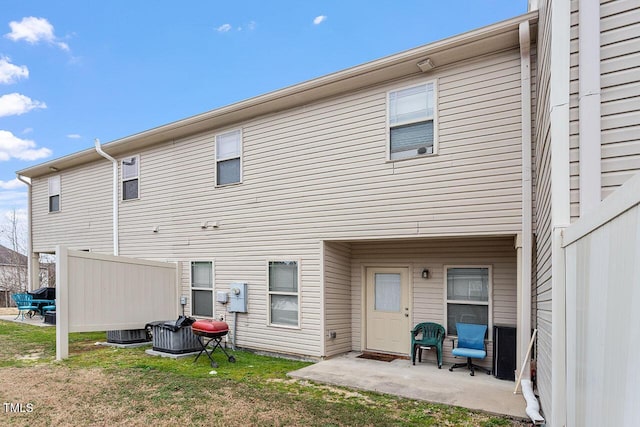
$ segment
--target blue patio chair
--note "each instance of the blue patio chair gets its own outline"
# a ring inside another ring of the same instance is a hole
[[[13,294],[12,298],[14,301],[19,312],[14,321],[20,317],[24,320],[24,315],[38,310],[38,307],[32,303],[33,298],[31,294],[22,293],[20,294]]]
[[[463,357],[467,357],[467,362],[454,364],[448,369],[452,372],[454,368],[467,367],[470,371],[470,375],[474,377],[474,370],[479,369],[484,371],[490,375],[491,370],[472,363],[472,359],[484,359],[486,356],[486,351],[484,339],[487,329],[486,325],[460,323],[456,323],[456,327],[458,335],[458,344],[456,348],[454,339],[454,348],[452,352],[453,356]]]

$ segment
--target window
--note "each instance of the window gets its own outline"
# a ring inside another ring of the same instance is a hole
[[[230,184],[241,182],[241,144],[242,135],[240,130],[235,130],[224,134],[216,135],[216,185],[220,186]]]
[[[489,321],[491,288],[490,283],[490,269],[487,267],[457,267],[446,269],[447,285],[447,299],[446,303],[447,323],[447,333],[453,335],[457,335],[456,323],[470,323],[487,325],[489,331],[490,326]]]
[[[389,154],[389,160],[395,160],[431,154],[435,152],[436,141],[435,132],[436,127],[435,118],[436,114],[435,101],[435,82],[429,82],[420,85],[389,92],[388,97]]]
[[[197,316],[213,318],[213,263],[209,261],[193,261],[191,264],[191,294],[192,300],[191,311],[193,316]]]
[[[122,188],[122,200],[139,199],[139,156],[134,156],[121,160]]]
[[[56,176],[53,176],[48,179],[48,206],[49,212],[56,212],[60,211],[60,175]]]
[[[299,304],[298,281],[298,263],[295,261],[274,261],[269,263],[269,294],[270,316],[270,324],[289,326],[298,326],[299,322]]]

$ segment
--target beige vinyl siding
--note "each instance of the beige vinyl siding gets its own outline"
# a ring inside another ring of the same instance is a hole
[[[368,267],[401,266],[409,267],[411,272],[410,283],[413,293],[412,324],[429,321],[446,325],[444,308],[446,287],[445,278],[445,265],[492,266],[492,324],[516,326],[517,268],[513,237],[503,237],[497,238],[487,237],[485,238],[433,239],[424,240],[375,242],[351,242],[351,281],[353,306],[361,306],[362,284],[364,269]],[[363,349],[362,312],[353,310],[351,320],[353,335],[352,349],[358,351]],[[443,357],[445,363],[454,363],[458,361],[451,355],[452,341],[446,338]],[[492,358],[492,340],[487,343],[488,356],[483,365],[490,366]],[[429,269],[429,279],[423,279],[420,274],[424,268]],[[425,359],[435,361],[434,355],[425,353]]]
[[[551,40],[550,33],[551,19],[548,1],[540,1],[537,48],[538,66],[536,84],[538,88],[538,94],[536,112],[536,134],[535,138],[536,156],[536,220],[535,285],[533,306],[535,310],[535,326],[538,330],[535,357],[537,361],[537,385],[539,392],[542,411],[551,411],[551,297],[552,280],[551,275],[551,190],[550,181],[551,175],[550,164],[551,160],[550,121],[550,60]],[[550,414],[546,413],[547,419]]]
[[[640,17],[640,3],[632,1],[600,1],[601,20],[600,36],[601,44],[601,78],[602,174],[602,198],[606,197],[640,170]]]
[[[325,356],[330,356],[350,351],[352,347],[351,326],[352,307],[351,294],[351,248],[348,243],[332,242],[324,242],[324,294],[325,338],[326,342],[325,349]],[[329,334],[334,331],[337,337],[333,340]]]
[[[33,179],[32,209],[33,234],[33,252],[53,252],[57,244],[62,244],[72,249],[89,250],[107,254],[113,254],[112,212],[112,164],[106,161],[95,162],[70,170],[59,171],[52,175],[59,175],[61,188],[60,197],[60,212],[48,213],[48,176]]]
[[[521,230],[521,186],[519,53],[516,48],[437,70],[427,76],[422,74],[261,117],[229,127],[166,142],[124,155],[140,155],[140,200],[120,201],[120,255],[160,260],[215,260],[215,288],[224,292],[233,281],[248,282],[248,314],[238,314],[238,346],[318,357],[324,354],[321,343],[322,241],[472,235],[514,235]],[[439,155],[392,162],[386,162],[387,139],[386,103],[387,91],[436,78],[438,83]],[[296,329],[268,326],[267,264],[268,260],[296,259],[300,264],[300,327]],[[215,187],[214,134],[234,129],[243,129],[243,184]],[[107,215],[99,225],[107,230],[99,245],[110,248],[111,164],[105,160],[95,172],[91,166],[78,173],[77,185],[88,183]],[[47,244],[74,242],[75,236],[72,231],[42,239]],[[62,210],[66,210],[67,182],[62,178]],[[217,222],[218,228],[200,228],[204,221]],[[183,276],[182,292],[188,292],[188,277]],[[216,315],[226,315],[224,306],[216,305]],[[36,216],[37,227],[45,227],[44,217]],[[81,207],[92,212],[94,203]]]

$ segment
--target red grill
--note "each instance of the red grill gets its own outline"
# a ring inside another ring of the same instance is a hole
[[[205,352],[210,360],[212,368],[218,367],[217,363],[213,360],[212,353],[219,347],[227,357],[229,362],[235,363],[235,357],[227,353],[225,349],[221,344],[222,338],[227,335],[229,328],[227,322],[212,320],[198,320],[191,325],[192,330],[201,346],[201,350],[194,360],[194,364],[203,352]],[[213,347],[210,351],[206,348],[213,342]]]

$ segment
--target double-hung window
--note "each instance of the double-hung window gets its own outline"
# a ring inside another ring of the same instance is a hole
[[[193,261],[191,264],[191,289],[192,307],[191,311],[193,316],[197,316],[213,318],[213,263],[210,261]]]
[[[241,130],[236,130],[220,134],[215,136],[216,144],[216,185],[220,186],[230,184],[241,182],[241,162],[242,140],[242,134]]]
[[[436,118],[435,95],[435,80],[418,85],[388,92],[388,125],[389,151],[388,156],[391,161],[436,153]]]
[[[48,212],[56,212],[60,211],[60,195],[61,191],[60,180],[60,175],[49,177],[48,182]]]
[[[486,325],[489,331],[490,325],[491,288],[490,267],[446,267],[447,288],[446,293],[447,333],[453,335],[457,335],[456,323],[466,323]]]
[[[121,162],[122,186],[122,200],[130,200],[139,198],[139,174],[140,156],[133,156],[122,160]]]
[[[272,261],[268,263],[269,299],[270,314],[269,319],[270,324],[297,327],[299,324],[299,286],[298,261]]]

